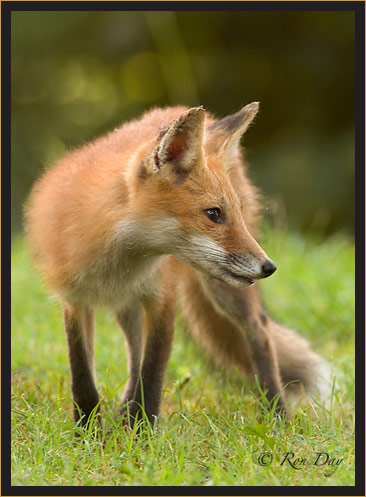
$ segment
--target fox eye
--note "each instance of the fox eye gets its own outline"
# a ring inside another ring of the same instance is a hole
[[[222,209],[214,207],[216,208],[211,208],[203,211],[210,221],[214,222],[215,223],[222,223],[224,222],[224,218],[221,212],[221,210]]]

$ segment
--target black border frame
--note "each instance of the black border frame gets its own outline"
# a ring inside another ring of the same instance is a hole
[[[122,493],[118,487],[102,487],[101,492],[97,494],[97,487],[12,487],[10,476],[10,371],[11,331],[10,312],[11,307],[10,276],[11,261],[10,210],[11,161],[10,156],[11,133],[10,129],[11,109],[11,15],[12,11],[52,11],[56,10],[81,11],[93,10],[156,11],[265,11],[353,11],[355,15],[355,125],[356,132],[355,151],[355,211],[356,217],[355,248],[356,330],[355,342],[356,370],[356,483],[354,487],[317,486],[311,487],[297,487],[294,493],[294,487],[249,487],[249,495],[365,495],[365,479],[363,475],[365,464],[364,424],[365,416],[365,371],[364,367],[365,335],[365,316],[364,312],[365,292],[365,114],[365,4],[363,0],[296,1],[151,1],[30,1],[1,1],[1,68],[2,72],[1,93],[2,113],[1,117],[2,207],[1,217],[2,227],[2,279],[1,283],[3,312],[1,318],[2,331],[1,342],[2,376],[1,380],[2,396],[2,412],[1,423],[2,437],[1,452],[2,456],[1,465],[2,480],[1,495],[71,495],[124,495],[158,495],[158,487],[125,487]],[[242,487],[191,487],[189,492],[180,487],[164,487],[164,494],[169,488],[172,495],[185,495],[195,493],[195,495],[220,495],[216,489],[225,488],[221,495],[244,495]]]

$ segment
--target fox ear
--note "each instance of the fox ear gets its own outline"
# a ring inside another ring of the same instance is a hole
[[[239,145],[240,139],[245,132],[257,113],[259,106],[259,102],[254,102],[245,106],[238,112],[220,120],[211,125],[208,129],[208,140],[207,140],[209,149],[219,154],[227,155],[231,155],[235,153]]]
[[[190,172],[192,168],[196,167],[203,157],[203,140],[205,112],[202,106],[196,108],[192,108],[186,111],[167,128],[161,131],[159,138],[160,140],[158,145],[154,152],[154,172],[166,170],[173,170],[173,172],[180,174],[185,174]]]

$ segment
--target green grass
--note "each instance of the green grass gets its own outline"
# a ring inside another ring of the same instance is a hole
[[[299,236],[268,231],[261,243],[280,269],[261,285],[265,306],[272,316],[308,337],[314,348],[333,365],[337,383],[329,410],[310,398],[292,408],[288,422],[271,417],[259,401],[255,384],[243,380],[237,371],[226,372],[212,366],[203,353],[189,338],[181,321],[177,320],[175,340],[166,380],[159,424],[152,434],[148,429],[140,437],[135,437],[116,426],[113,417],[127,377],[126,357],[122,334],[107,311],[97,311],[96,366],[104,423],[110,432],[103,443],[91,433],[82,432],[79,440],[75,441],[67,350],[59,304],[45,292],[36,274],[30,269],[22,238],[13,242],[12,263],[12,485],[94,485],[101,486],[190,485],[257,486],[354,485],[354,247],[345,237],[337,236],[321,243]],[[318,452],[327,452],[331,459],[343,459],[339,466],[313,466]],[[295,469],[286,461],[281,465],[287,452],[306,460]],[[262,467],[257,460],[264,451],[272,454],[273,463]]]

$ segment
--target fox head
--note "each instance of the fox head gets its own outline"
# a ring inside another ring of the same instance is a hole
[[[133,192],[134,209],[144,227],[146,235],[155,251],[172,255],[191,266],[234,287],[244,287],[253,284],[255,280],[271,275],[277,268],[248,231],[240,200],[230,180],[229,171],[231,164],[237,159],[240,139],[258,111],[258,102],[247,105],[239,112],[205,127],[205,112],[202,107],[192,108],[184,112],[166,128],[161,131],[155,143],[137,159],[137,170]]]

